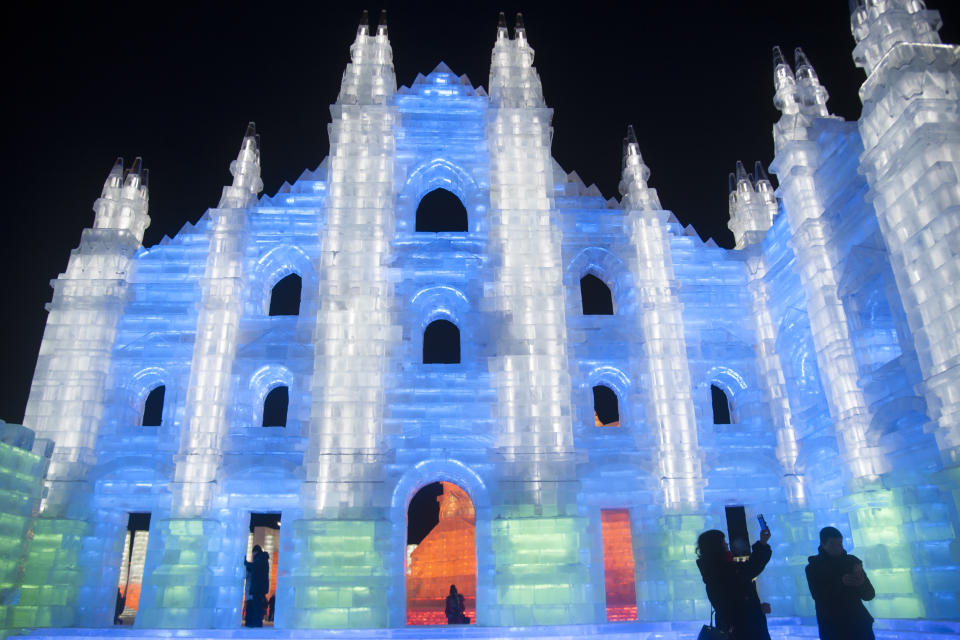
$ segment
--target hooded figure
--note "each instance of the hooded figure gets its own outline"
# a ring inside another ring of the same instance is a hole
[[[266,600],[265,596],[270,587],[269,569],[269,554],[263,551],[259,545],[255,545],[252,550],[253,562],[244,561],[246,572],[246,586],[245,627],[262,627],[265,610]]]
[[[806,575],[810,591],[815,603],[817,620],[821,640],[874,640],[875,636],[872,628],[873,618],[862,603],[875,598],[875,590],[863,570],[862,563],[857,557],[846,553],[842,545],[842,533],[834,527],[826,527],[820,531],[819,555],[809,556]]]

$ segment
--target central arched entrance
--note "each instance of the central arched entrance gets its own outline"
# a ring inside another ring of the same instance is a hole
[[[473,625],[476,620],[476,583],[477,567],[475,533],[475,510],[473,502],[465,491],[455,484],[448,482],[436,482],[421,488],[409,503],[407,517],[407,549],[405,567],[406,593],[406,621],[408,625],[425,625],[446,624],[445,603],[451,585],[455,585],[458,592],[464,596],[465,614]]]

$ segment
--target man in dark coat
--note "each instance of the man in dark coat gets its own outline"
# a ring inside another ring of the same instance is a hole
[[[245,619],[245,627],[262,627],[266,603],[266,594],[270,589],[269,566],[269,554],[263,551],[259,545],[255,545],[252,550],[253,562],[244,561],[247,572],[247,593]]]
[[[863,569],[862,562],[855,556],[846,553],[843,547],[841,532],[833,527],[824,527],[820,533],[819,555],[809,557],[806,569],[806,575],[810,591],[815,603],[820,636],[821,640],[876,640],[872,628],[873,618],[862,603],[875,598],[875,591]]]

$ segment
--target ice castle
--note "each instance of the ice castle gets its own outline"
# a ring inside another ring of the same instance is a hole
[[[624,141],[620,199],[607,199],[551,159],[551,119],[522,22],[497,28],[487,91],[443,65],[397,89],[386,23],[359,26],[332,115],[329,156],[272,196],[261,195],[259,140],[249,128],[218,206],[154,247],[141,246],[149,222],[147,173],[139,163],[113,166],[66,271],[57,278],[23,424],[3,426],[0,448],[0,629],[36,637],[160,634],[210,637],[241,625],[243,559],[255,540],[273,554],[274,627],[288,631],[361,628],[400,632],[407,622],[409,563],[422,554],[407,548],[407,504],[425,484],[444,482],[448,538],[465,558],[455,574],[473,585],[476,626],[498,628],[596,629],[660,630],[662,638],[681,637],[710,614],[694,559],[694,539],[705,528],[723,528],[726,505],[745,505],[748,514],[764,513],[773,530],[774,560],[758,581],[779,637],[810,624],[813,609],[802,570],[822,525],[839,526],[878,589],[870,608],[886,633],[905,638],[960,631],[960,59],[960,47],[939,42],[939,16],[917,0],[859,0],[851,14],[855,62],[866,71],[861,120],[850,123],[829,113],[826,90],[799,49],[793,65],[774,53],[775,190],[761,165],[732,173],[728,208],[736,249],[703,242],[661,205],[632,130]],[[446,193],[451,204],[445,224],[431,231],[420,218],[423,201]],[[454,347],[444,363],[424,354],[444,339]],[[280,309],[280,288],[300,294],[292,308]]]

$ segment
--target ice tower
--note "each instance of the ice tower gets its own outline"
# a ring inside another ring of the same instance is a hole
[[[154,247],[141,247],[147,216],[147,170],[117,161],[94,205],[95,219],[57,280],[23,426],[0,425],[0,538],[11,551],[0,564],[0,628],[34,637],[113,634],[113,622],[133,620],[135,636],[160,627],[199,637],[239,626],[244,602],[244,558],[256,540],[272,554],[277,629],[396,628],[422,618],[448,582],[460,582],[479,626],[523,629],[587,624],[600,636],[618,619],[678,639],[710,615],[692,549],[699,531],[724,527],[724,507],[735,503],[765,515],[776,532],[774,560],[758,582],[763,598],[773,603],[775,637],[810,622],[813,609],[801,569],[822,525],[838,525],[865,564],[879,594],[870,606],[881,627],[907,638],[960,630],[960,520],[960,295],[960,49],[937,38],[938,15],[916,0],[869,0],[853,4],[854,59],[867,73],[859,123],[830,115],[826,92],[805,53],[773,51],[775,189],[762,164],[733,167],[728,203],[735,250],[703,242],[660,203],[632,126],[624,138],[619,200],[605,198],[551,158],[552,120],[522,20],[496,27],[487,92],[442,64],[398,89],[385,15],[358,28],[331,120],[329,156],[273,195],[261,195],[259,137],[249,125],[217,207]],[[442,522],[418,549],[407,550],[407,508],[417,491],[437,481],[444,485]],[[425,230],[423,203],[446,192],[449,214],[438,230]],[[132,575],[141,580],[138,604],[122,601]],[[446,358],[427,357],[442,334],[450,342]],[[99,627],[101,631],[48,631],[52,627]],[[282,310],[282,290],[300,294]]]

